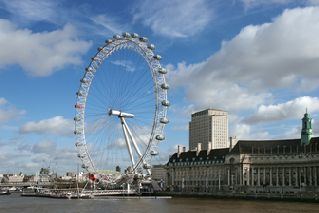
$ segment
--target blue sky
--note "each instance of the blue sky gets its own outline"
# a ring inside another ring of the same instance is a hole
[[[75,157],[73,129],[73,123],[75,96],[84,68],[104,40],[118,33],[126,32],[134,32],[147,37],[155,44],[157,53],[163,56],[162,65],[168,68],[170,72],[168,78],[170,85],[169,98],[172,105],[169,111],[170,124],[166,130],[167,139],[161,148],[164,159],[175,150],[177,144],[188,145],[188,122],[193,111],[209,108],[219,108],[229,112],[230,135],[243,139],[296,138],[300,133],[300,120],[307,107],[313,119],[314,133],[318,136],[319,128],[317,124],[319,116],[319,70],[319,0],[225,0],[119,1],[74,1],[60,0],[56,1],[42,0],[9,1],[0,0],[0,173],[24,171],[33,172],[44,166],[50,166],[60,172],[75,169],[78,161]]]

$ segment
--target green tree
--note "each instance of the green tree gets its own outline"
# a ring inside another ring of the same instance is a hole
[[[50,168],[41,168],[40,171],[40,175],[49,175],[50,170],[48,169]]]

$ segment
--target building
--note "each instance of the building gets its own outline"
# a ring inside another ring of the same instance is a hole
[[[189,123],[189,149],[192,150],[196,149],[198,144],[201,144],[201,148],[206,150],[211,148],[212,149],[229,148],[228,131],[228,116],[227,112],[221,110],[211,109],[206,110],[194,113],[191,116],[191,120]]]
[[[166,188],[167,184],[167,172],[166,165],[153,165],[151,171],[152,176],[152,180],[156,181],[159,185],[162,188]]]
[[[5,174],[4,173],[2,182],[7,183],[22,183],[24,178],[24,175],[22,174]]]
[[[213,192],[228,191],[242,193],[264,193],[283,194],[293,195],[303,193],[310,193],[311,196],[319,195],[319,137],[312,137],[311,119],[307,112],[302,120],[301,138],[297,139],[273,140],[239,140],[233,148],[213,149],[201,150],[199,145],[194,152],[193,150],[186,151],[179,150],[171,156],[167,165],[168,173],[168,183],[172,191],[197,192]]]
[[[171,156],[167,165],[168,175],[168,185],[171,191],[192,192],[212,192],[216,191],[221,190],[224,185],[226,185],[226,181],[225,176],[226,176],[225,161],[226,156],[229,152],[229,148],[219,149],[201,150],[199,145],[198,148],[195,152],[190,150],[186,152],[179,149],[177,153],[175,153]]]

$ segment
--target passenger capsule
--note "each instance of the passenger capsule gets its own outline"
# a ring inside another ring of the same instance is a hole
[[[104,42],[107,44],[110,44],[114,41],[112,39],[108,39]]]
[[[154,55],[153,58],[157,60],[161,60],[162,57],[159,55]]]
[[[83,163],[81,167],[84,169],[87,169],[89,167],[84,164]]]
[[[160,122],[164,124],[170,123],[169,122],[168,118],[164,117],[160,119]]]
[[[150,154],[153,156],[155,156],[159,154],[158,151],[152,150],[151,150]]]
[[[122,36],[126,38],[130,38],[131,36],[128,32],[124,32],[123,31]]]
[[[168,90],[169,89],[169,85],[167,83],[163,83],[162,85],[161,83],[161,88],[165,90]]]
[[[77,135],[81,134],[81,132],[76,130],[75,129],[74,134]]]
[[[91,60],[94,61],[98,61],[100,59],[97,57],[92,57]]]
[[[121,39],[121,36],[119,35],[114,35],[113,38],[116,39]]]
[[[82,83],[88,83],[90,81],[86,78],[83,78],[79,81]]]
[[[75,108],[80,109],[84,108],[83,107],[81,104],[75,104]]]
[[[148,44],[147,48],[148,46],[148,49],[153,50],[155,49],[155,45],[151,44]]]
[[[145,37],[141,37],[138,39],[142,42],[147,42],[149,40]]]
[[[75,143],[76,147],[83,146],[84,144],[80,142],[77,142]]]
[[[80,96],[84,96],[84,93],[81,91],[79,91],[75,93],[77,94],[75,95]]]
[[[84,155],[79,154],[76,156],[79,158],[83,158],[87,155],[83,154]]]
[[[98,47],[97,49],[98,51],[102,51],[103,49],[103,47]]]
[[[93,72],[93,68],[92,67],[88,67],[84,69],[86,70],[84,71],[89,72]]]
[[[133,33],[131,34],[132,38],[138,38],[140,36],[136,33]]]
[[[162,135],[156,135],[155,139],[160,140],[164,140],[166,138]]]
[[[162,103],[162,105],[168,107],[170,103],[169,102],[168,100],[164,100],[160,103]]]
[[[158,72],[161,74],[167,74],[167,69],[166,69],[162,67],[160,68],[159,68]]]
[[[74,121],[80,121],[82,119],[78,116],[75,116],[74,119]]]

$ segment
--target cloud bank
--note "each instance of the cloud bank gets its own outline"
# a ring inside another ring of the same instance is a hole
[[[314,90],[318,88],[319,74],[318,70],[319,64],[319,40],[317,35],[319,35],[319,8],[315,7],[310,7],[306,8],[298,8],[284,11],[282,15],[276,18],[273,22],[260,25],[250,25],[243,28],[239,34],[229,41],[224,41],[220,50],[203,62],[195,64],[187,64],[184,62],[179,63],[171,74],[171,84],[172,86],[185,88],[188,100],[202,106],[220,108],[232,111],[237,110],[254,109],[263,104],[272,104],[274,96],[272,92],[281,90],[302,91]]]
[[[33,32],[28,29],[20,29],[8,20],[0,19],[0,44],[1,48],[0,53],[0,69],[10,65],[17,64],[30,75],[40,77],[48,76],[68,65],[78,65],[82,63],[81,56],[88,51],[92,43],[79,39],[75,28],[71,25],[66,25],[61,29],[56,30],[49,32]]]
[[[151,28],[154,33],[159,34],[166,37],[173,38],[184,38],[192,36],[203,30],[207,25],[213,17],[214,12],[208,6],[208,1],[204,0],[183,0],[185,1],[174,0],[169,1],[161,0],[153,1],[149,0],[144,1],[139,1],[136,7],[133,11],[133,21],[139,21],[146,26]]]
[[[20,133],[23,134],[35,133],[36,134],[51,134],[65,136],[72,135],[73,133],[74,128],[74,124],[73,120],[69,119],[66,119],[62,116],[56,116],[54,117],[37,121],[32,121],[28,122],[22,126],[19,130]]]

